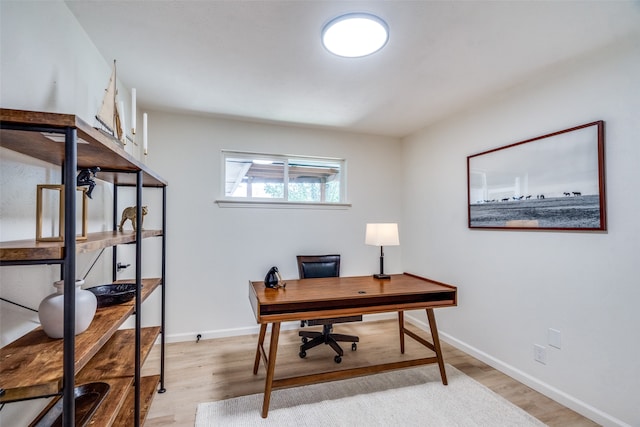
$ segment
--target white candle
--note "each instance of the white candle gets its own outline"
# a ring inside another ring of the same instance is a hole
[[[136,90],[134,87],[131,92],[132,100],[132,132],[135,136],[136,122]]]
[[[121,122],[122,136],[122,141],[125,146],[126,144],[126,127],[125,122],[124,105],[123,101],[119,101],[118,107],[119,111],[119,117]]]
[[[147,127],[148,119],[147,113],[143,113],[143,151],[145,155],[147,155],[148,143],[148,131]]]

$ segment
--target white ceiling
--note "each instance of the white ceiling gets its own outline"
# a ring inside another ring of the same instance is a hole
[[[133,1],[124,1],[66,1],[67,5],[107,60],[117,59],[118,77],[125,86],[137,89],[138,106],[144,108],[336,128],[358,132],[401,137],[528,79],[536,74],[640,32],[640,1],[482,1],[324,1],[316,0],[212,1]],[[341,13],[354,11],[372,12],[384,19],[390,27],[390,40],[382,51],[365,58],[340,58],[329,53],[321,46],[320,35],[324,24]]]

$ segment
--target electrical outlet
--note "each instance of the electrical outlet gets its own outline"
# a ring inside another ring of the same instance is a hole
[[[561,332],[557,330],[550,328],[548,330],[548,343],[549,345],[558,349],[561,349]]]
[[[535,344],[534,347],[534,360],[540,363],[545,364],[546,364],[546,348],[543,346]]]

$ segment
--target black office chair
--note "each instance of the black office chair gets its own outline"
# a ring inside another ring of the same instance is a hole
[[[338,343],[340,341],[352,342],[352,351],[356,351],[359,338],[355,336],[331,333],[333,328],[333,323],[344,323],[349,322],[362,321],[362,315],[334,318],[302,321],[301,326],[309,325],[307,326],[323,325],[323,332],[311,331],[300,331],[299,335],[302,339],[299,355],[302,359],[306,357],[306,351],[323,343],[331,346],[337,354],[334,358],[335,363],[341,363],[344,352]],[[340,255],[299,256],[297,258],[299,274],[300,279],[331,277],[338,277],[340,270]]]

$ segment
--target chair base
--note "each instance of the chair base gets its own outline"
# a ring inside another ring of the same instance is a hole
[[[303,338],[303,343],[300,347],[300,357],[302,358],[306,357],[306,351],[321,344],[329,345],[337,354],[334,359],[336,363],[340,363],[344,352],[338,343],[339,342],[352,342],[352,349],[354,352],[357,348],[356,342],[359,342],[359,337],[355,336],[340,334],[335,334],[331,333],[332,325],[323,325],[323,332],[309,331],[300,331],[299,336]],[[309,342],[305,340],[310,339]]]

